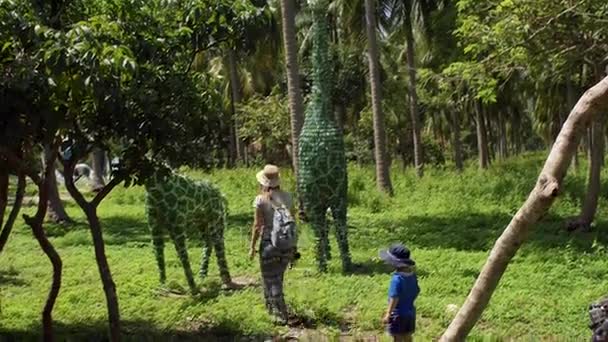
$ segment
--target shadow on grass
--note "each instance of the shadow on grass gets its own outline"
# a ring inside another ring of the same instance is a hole
[[[11,269],[4,271],[0,270],[0,285],[5,286],[9,285],[12,286],[26,286],[30,284],[29,282],[25,281],[19,277],[19,272],[18,272],[11,268]]]
[[[370,248],[370,240],[376,245],[387,246],[395,241],[427,248],[441,248],[468,251],[487,251],[492,248],[496,240],[507,226],[512,218],[510,215],[498,214],[464,213],[457,216],[410,216],[405,219],[387,219],[381,218],[367,225],[366,229],[358,228],[350,230],[350,237],[355,248]],[[524,245],[534,248],[546,249],[561,248],[567,245],[575,252],[594,252],[594,244],[608,246],[608,222],[601,220],[596,222],[594,230],[589,233],[570,233],[565,230],[565,223],[570,219],[555,215],[547,215],[532,227],[529,235]],[[354,219],[351,224],[359,226]]]
[[[270,336],[254,335],[247,335],[240,328],[240,322],[227,322],[211,328],[204,322],[194,322],[182,329],[172,329],[162,330],[147,321],[122,321],[122,333],[123,341],[230,341],[265,341]],[[54,322],[55,338],[59,341],[67,341],[74,342],[79,341],[96,342],[108,341],[107,328],[107,322],[102,321],[83,324],[64,324],[60,322]],[[0,329],[0,342],[41,341],[41,326],[32,326],[26,331],[15,331]]]

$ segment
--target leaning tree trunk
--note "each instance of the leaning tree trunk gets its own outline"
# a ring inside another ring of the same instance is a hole
[[[587,192],[580,215],[578,219],[568,224],[568,230],[575,230],[581,228],[589,231],[597,210],[601,184],[600,178],[602,165],[602,157],[604,153],[604,122],[603,118],[599,118],[591,124],[592,135],[590,144],[591,154]]]
[[[93,192],[97,192],[101,190],[105,185],[104,177],[105,175],[105,158],[105,151],[99,148],[94,148],[92,152],[92,169],[93,173],[90,182],[91,187]]]
[[[418,102],[416,88],[416,77],[415,52],[412,22],[410,17],[411,9],[411,5],[408,1],[409,10],[405,17],[405,28],[407,48],[407,58],[409,82],[409,101],[413,140],[414,150],[414,160],[417,176],[422,177],[424,172],[423,157],[423,147],[422,147],[418,107]]]
[[[231,103],[233,119],[233,126],[232,130],[234,135],[234,142],[236,150],[236,156],[237,160],[242,161],[244,160],[244,152],[243,154],[244,147],[239,135],[239,126],[237,116],[236,105],[241,102],[241,87],[235,50],[231,48],[228,51],[228,66],[230,79],[231,97]]]
[[[478,152],[479,156],[479,167],[482,169],[487,169],[489,165],[489,155],[486,130],[484,117],[483,116],[483,112],[481,108],[481,104],[475,104],[476,119],[477,141]]]
[[[386,151],[386,136],[384,118],[381,103],[381,91],[378,52],[376,37],[375,0],[365,0],[366,27],[368,43],[368,50],[369,68],[371,91],[373,118],[376,171],[376,177],[378,189],[391,195],[393,191],[389,171],[389,166]]]
[[[586,125],[593,120],[594,114],[608,107],[608,76],[586,92],[573,109],[563,126],[547,159],[534,188],[526,201],[513,218],[495,244],[483,268],[466,300],[454,319],[441,337],[441,341],[464,341],[468,334],[482,314],[509,263],[525,239],[531,225],[538,221],[548,210],[560,191],[571,160]]]
[[[59,223],[68,223],[73,222],[67,213],[63,204],[61,200],[58,188],[55,172],[55,166],[54,164],[50,166],[52,170],[51,174],[48,177],[47,183],[49,187],[48,192],[48,209],[47,216],[52,222]],[[44,151],[43,160],[48,160],[51,154],[57,153],[48,146],[44,146]]]

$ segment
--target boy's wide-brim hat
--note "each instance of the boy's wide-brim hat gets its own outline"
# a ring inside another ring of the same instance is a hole
[[[410,258],[410,252],[408,248],[401,244],[394,244],[387,250],[382,250],[379,254],[380,258],[390,265],[397,268],[404,267],[415,266],[415,261]]]
[[[276,165],[267,164],[262,171],[257,172],[256,178],[260,185],[267,187],[272,187],[270,188],[276,187],[280,185],[279,169]]]

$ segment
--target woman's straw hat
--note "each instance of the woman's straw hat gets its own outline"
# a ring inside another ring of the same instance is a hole
[[[279,172],[279,168],[275,165],[267,164],[262,171],[257,172],[256,178],[260,185],[267,187],[273,188],[279,186],[280,184]]]

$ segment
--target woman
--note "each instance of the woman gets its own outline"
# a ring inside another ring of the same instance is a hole
[[[254,203],[255,213],[249,257],[255,257],[257,240],[260,238],[259,250],[264,292],[266,307],[270,314],[276,317],[281,324],[287,323],[288,315],[283,293],[283,281],[285,271],[289,263],[293,259],[294,253],[284,254],[271,247],[271,239],[274,211],[273,206],[285,205],[294,216],[293,204],[291,196],[280,189],[279,168],[273,165],[266,165],[263,170],[257,173],[256,177],[260,187],[260,194],[256,196]]]

